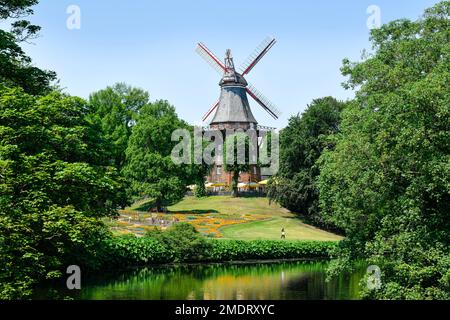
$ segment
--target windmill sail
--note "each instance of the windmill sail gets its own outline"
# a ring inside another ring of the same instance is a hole
[[[219,103],[219,101],[217,101],[208,111],[204,116],[203,115],[202,121],[205,121],[214,110],[218,107]]]
[[[262,58],[270,49],[276,42],[275,38],[267,37],[244,62],[240,69],[242,75],[248,74],[253,68]]]
[[[271,101],[267,99],[264,95],[253,86],[250,83],[246,89],[249,94],[249,95],[269,113],[274,119],[278,119],[278,118],[281,114],[281,113]]]
[[[222,75],[225,71],[225,67],[223,63],[202,43],[198,43],[198,45],[196,49],[196,52],[214,69],[220,74]]]

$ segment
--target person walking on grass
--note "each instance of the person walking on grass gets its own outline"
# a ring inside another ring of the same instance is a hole
[[[286,234],[285,231],[284,227],[282,227],[281,232],[281,239],[285,239]]]

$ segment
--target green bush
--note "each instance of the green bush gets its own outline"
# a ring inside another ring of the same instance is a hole
[[[163,232],[157,230],[149,232],[146,237],[124,236],[111,238],[104,242],[97,256],[102,261],[101,266],[105,268],[130,267],[142,265],[178,262],[189,262],[193,261],[216,262],[247,260],[292,259],[315,258],[328,258],[338,242],[302,241],[258,240],[249,241],[205,239],[185,224],[179,224]]]
[[[206,197],[207,195],[207,191],[203,181],[203,179],[198,183],[197,183],[194,189],[194,195],[198,198]]]
[[[173,253],[157,240],[149,238],[140,238],[133,236],[129,236],[113,237],[103,242],[101,248],[99,257],[102,261],[102,266],[111,267],[121,266],[126,267],[142,265],[146,264],[167,263],[173,261]]]
[[[308,258],[325,258],[330,256],[331,252],[335,247],[337,243],[333,242],[307,241],[291,241],[269,240],[253,240],[249,241],[237,240],[213,240],[211,249],[209,253],[209,259],[212,261],[230,261],[237,260],[260,259],[285,259]]]
[[[147,233],[147,237],[155,240],[164,245],[167,250],[170,251],[175,262],[186,261],[202,261],[207,258],[206,254],[211,244],[203,237],[199,234],[195,227],[187,223],[177,223],[163,232],[161,231],[150,231]]]

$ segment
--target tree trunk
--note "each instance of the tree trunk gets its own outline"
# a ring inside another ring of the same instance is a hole
[[[162,204],[160,200],[156,200],[155,203],[157,212],[159,213],[162,212]]]
[[[235,172],[233,172],[232,181],[232,197],[238,197],[238,186],[237,188],[239,176],[239,171]]]

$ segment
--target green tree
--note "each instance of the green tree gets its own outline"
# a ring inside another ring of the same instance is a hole
[[[182,199],[186,191],[186,187],[191,179],[190,165],[184,164],[176,164],[171,157],[172,150],[178,142],[171,141],[172,133],[177,129],[184,129],[189,130],[189,126],[176,115],[174,107],[170,105],[167,101],[160,100],[145,106],[141,109],[139,119],[136,125],[133,129],[126,152],[126,163],[122,171],[129,183],[129,192],[131,196],[138,198],[148,197],[154,200],[155,205],[160,212],[163,206],[169,205]]]
[[[141,108],[149,103],[149,93],[141,89],[130,87],[123,83],[118,83],[113,86],[96,92],[90,95],[89,102],[92,107],[94,115],[100,119],[102,126],[102,130],[106,137],[113,142],[113,147],[111,151],[112,160],[116,167],[120,170],[123,166],[125,159],[125,152],[132,129],[135,123],[138,119],[139,113]]]
[[[108,166],[108,159],[103,151],[107,149],[108,141],[101,136],[99,124],[88,120],[89,110],[85,101],[75,97],[71,97],[55,93],[40,97],[29,95],[20,88],[9,89],[0,86],[0,263],[0,298],[22,298],[30,295],[34,284],[42,280],[58,278],[69,264],[88,266],[96,250],[95,244],[107,234],[107,230],[99,219],[103,217],[116,215],[116,209],[124,205],[126,199],[124,185],[115,168]]]
[[[450,93],[448,85],[450,81],[449,1],[443,1],[426,11],[422,18],[416,21],[403,20],[393,21],[371,32],[374,52],[361,62],[354,63],[344,60],[343,74],[348,76],[347,87],[358,88],[356,97],[342,113],[341,131],[332,138],[336,144],[334,151],[326,151],[321,157],[321,173],[319,177],[320,203],[323,213],[331,221],[345,230],[347,236],[341,245],[334,271],[349,264],[349,259],[366,258],[372,264],[378,265],[382,272],[382,287],[378,290],[364,289],[365,297],[395,299],[449,299],[450,245],[449,193],[450,187]]]
[[[195,184],[194,195],[199,198],[207,196],[208,194],[205,186],[206,178],[212,167],[212,165],[206,163],[203,157],[203,152],[210,142],[203,138],[203,128],[197,128],[197,133],[192,126],[191,132],[192,142],[191,146],[192,148],[192,164],[190,169],[191,175],[191,184]],[[201,141],[201,145],[195,145],[195,134],[199,135],[198,139]],[[200,158],[202,159],[196,159],[196,157]]]
[[[223,151],[223,163],[225,171],[232,173],[232,183],[231,188],[233,197],[238,197],[238,183],[239,177],[241,172],[248,172],[252,166],[250,163],[251,152],[250,149],[250,136],[242,132],[238,132],[233,134],[226,137],[224,142]]]
[[[20,86],[28,93],[35,95],[45,94],[51,92],[51,84],[56,78],[56,73],[49,71],[45,71],[33,66],[31,60],[20,47],[19,43],[34,38],[40,30],[40,27],[33,25],[28,21],[21,18],[34,13],[30,7],[36,4],[38,0],[17,0],[15,1],[0,1],[0,22],[7,19],[11,20],[11,30],[8,32],[4,30],[0,30],[0,84],[12,87],[16,86]]]
[[[290,118],[288,126],[280,132],[280,165],[278,174],[271,179],[268,185],[268,196],[290,210],[297,212],[310,219],[313,223],[329,227],[319,214],[318,193],[316,179],[319,173],[319,167],[315,164],[325,147],[331,147],[326,136],[338,132],[341,111],[344,104],[331,97],[313,100],[304,113]]]
[[[2,0],[0,3],[0,19],[17,18],[24,16],[29,15],[33,13],[32,6],[37,4],[39,0],[18,0],[12,1]]]

